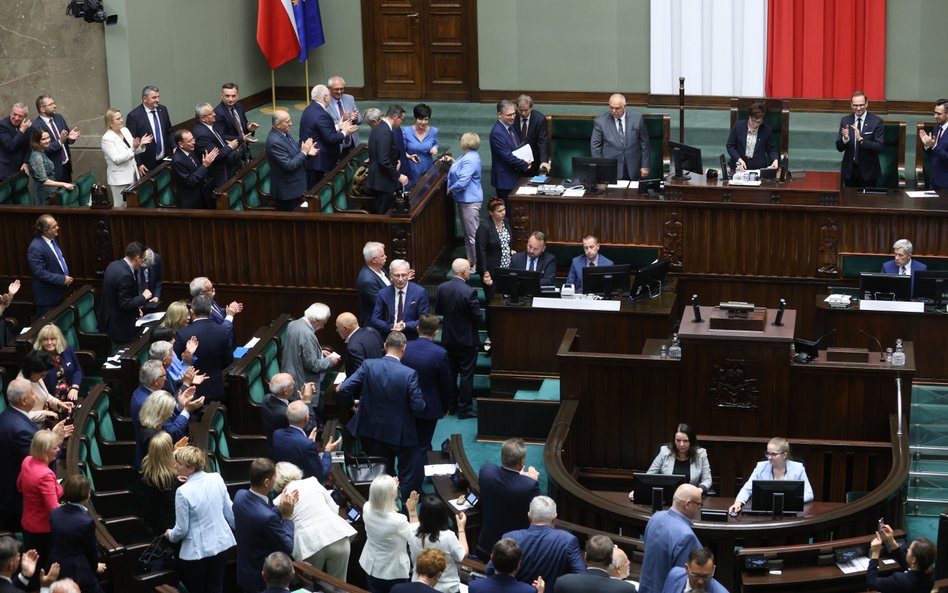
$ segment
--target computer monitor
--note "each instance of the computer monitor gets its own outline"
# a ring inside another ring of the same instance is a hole
[[[911,299],[911,276],[880,273],[860,273],[860,298],[867,300],[907,301]]]
[[[597,185],[602,184],[617,183],[617,160],[608,158],[578,157],[572,157],[572,164],[573,178],[579,183],[581,183],[585,186],[587,193],[599,193]]]
[[[915,271],[913,274],[914,279],[913,298],[917,300],[923,300],[938,308],[948,303],[948,271],[942,270],[925,270],[923,271]]]
[[[496,291],[507,296],[505,303],[511,305],[522,305],[527,303],[524,297],[538,296],[541,292],[540,286],[542,273],[538,271],[530,271],[521,269],[503,268],[496,268],[491,275]]]
[[[582,274],[583,290],[585,294],[598,294],[607,299],[619,294],[627,294],[630,282],[630,266],[626,264],[618,264],[616,265],[588,267],[582,268]]]
[[[636,472],[633,477],[633,494],[636,504],[649,505],[653,505],[653,489],[660,488],[662,491],[662,501],[665,506],[671,506],[674,493],[677,488],[686,481],[686,476],[678,474],[650,474],[642,472]]]
[[[752,493],[751,506],[754,511],[774,511],[774,493],[783,493],[783,511],[798,512],[803,511],[804,485],[803,480],[754,480],[752,486]]]
[[[660,296],[664,282],[669,271],[671,263],[671,258],[666,258],[642,267],[637,270],[630,292],[630,300],[635,300],[647,296],[653,298]]]
[[[669,148],[671,156],[671,165],[673,173],[672,179],[679,180],[686,180],[690,178],[690,175],[685,174],[685,170],[702,176],[704,171],[703,169],[701,152],[699,148],[674,142],[669,142]]]

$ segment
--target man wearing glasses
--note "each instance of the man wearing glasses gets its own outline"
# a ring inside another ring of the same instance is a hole
[[[863,91],[855,91],[851,98],[852,115],[843,116],[836,141],[837,150],[844,153],[841,168],[842,181],[846,187],[875,187],[881,175],[879,155],[884,146],[884,125],[882,119],[867,111],[869,102]]]
[[[338,130],[346,126],[342,123],[346,121],[357,126],[362,123],[361,115],[351,94],[345,93],[346,81],[340,76],[334,76],[328,79],[327,84],[330,94],[330,104],[327,108]],[[358,147],[361,142],[357,128],[354,132],[346,137],[341,146],[341,159],[353,148]]]
[[[924,130],[919,130],[919,137],[925,151],[931,156],[930,179],[929,189],[935,190],[944,188],[948,188],[948,140],[945,136],[948,131],[948,99],[938,99],[935,103],[934,111],[935,125],[930,135]]]
[[[727,593],[727,589],[713,578],[715,570],[714,556],[711,550],[707,548],[699,548],[691,552],[688,557],[688,562],[682,567],[678,566],[672,569],[669,573],[662,593],[682,593],[687,590],[693,593]]]
[[[101,332],[107,333],[112,342],[116,344],[127,344],[138,336],[140,332],[136,331],[135,322],[141,315],[141,309],[151,302],[158,302],[149,289],[139,290],[136,275],[144,260],[145,245],[137,241],[127,244],[124,258],[110,263],[104,273],[98,318],[98,327]]]
[[[644,535],[645,549],[639,588],[639,593],[662,593],[667,577],[671,568],[684,566],[690,553],[702,546],[692,530],[693,521],[699,518],[702,505],[702,492],[700,488],[689,484],[681,484],[675,492],[672,507],[668,510],[655,513],[647,524]]]

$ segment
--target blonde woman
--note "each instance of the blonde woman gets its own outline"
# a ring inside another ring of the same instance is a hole
[[[47,324],[38,332],[33,345],[34,350],[46,352],[51,356],[54,367],[48,371],[43,381],[49,393],[61,400],[77,401],[83,376],[80,363],[72,348],[67,342],[61,330],[54,324]]]
[[[135,160],[135,155],[144,152],[145,146],[153,141],[153,137],[150,133],[140,138],[134,138],[125,126],[122,111],[110,107],[106,112],[104,118],[106,130],[101,139],[101,146],[107,166],[107,182],[110,187],[114,208],[121,208],[125,206],[122,191],[138,179],[138,172]]]
[[[59,500],[63,494],[63,489],[58,482],[55,474],[49,465],[57,458],[62,440],[57,434],[50,430],[39,430],[33,436],[30,448],[30,453],[22,462],[16,486],[23,496],[22,526],[25,549],[35,549],[41,554],[41,558],[47,558],[51,544],[50,527],[50,512],[59,506]]]
[[[187,436],[190,414],[201,407],[204,402],[204,397],[194,400],[195,386],[191,386],[180,395],[178,401],[168,392],[164,390],[159,390],[151,393],[145,401],[139,413],[139,418],[141,427],[139,432],[136,436],[136,446],[135,457],[136,467],[139,467],[153,437],[161,431],[167,432],[175,443]]]
[[[180,485],[175,465],[174,450],[187,445],[187,438],[181,439],[177,444],[173,443],[170,435],[166,432],[160,431],[152,437],[148,445],[147,453],[142,461],[140,482],[143,519],[156,535],[161,534],[175,523],[174,497],[177,489]]]
[[[407,500],[409,519],[396,510],[396,500],[398,496],[398,481],[391,476],[383,474],[375,479],[370,486],[368,503],[363,507],[363,518],[366,534],[366,542],[358,562],[367,574],[368,588],[371,593],[389,593],[396,584],[409,582],[410,572],[410,563],[407,545],[409,540],[414,535],[409,523],[417,523],[416,511],[418,500],[418,492],[412,491]]]

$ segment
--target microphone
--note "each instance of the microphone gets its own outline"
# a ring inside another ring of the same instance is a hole
[[[885,355],[882,348],[880,340],[874,336],[869,334],[862,329],[857,330],[862,334],[874,341],[877,345],[879,349],[880,355],[880,362],[885,362]]]
[[[819,345],[822,341],[825,338],[833,334],[838,330],[834,329],[833,329],[819,337],[815,342],[815,345]]]
[[[693,294],[692,299],[692,305],[694,316],[693,323],[703,323],[703,319],[701,317],[699,303],[697,294]]]
[[[779,327],[784,325],[782,320],[784,313],[786,303],[785,299],[780,299],[779,302],[777,314],[775,320],[771,325]]]

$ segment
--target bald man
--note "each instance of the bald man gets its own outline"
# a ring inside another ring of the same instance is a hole
[[[294,211],[302,202],[302,196],[307,190],[304,161],[307,156],[315,156],[319,152],[312,137],[299,143],[290,133],[292,122],[289,112],[277,109],[272,116],[272,128],[268,135],[266,146],[267,160],[271,168],[271,193],[276,209],[282,211]]]
[[[472,418],[476,416],[472,406],[473,398],[473,380],[479,342],[477,329],[481,319],[481,312],[476,290],[468,284],[470,273],[470,265],[467,259],[459,258],[452,261],[452,277],[438,286],[436,311],[444,317],[441,344],[447,351],[451,369],[452,385],[458,385],[458,379],[460,375],[460,388],[456,387],[449,404],[449,413],[456,409],[459,419]]]
[[[669,570],[675,567],[685,566],[692,551],[702,547],[692,529],[693,521],[699,518],[702,504],[702,492],[699,487],[683,483],[675,492],[672,507],[668,510],[655,513],[648,522],[644,535],[646,541],[639,589],[640,593],[662,593]]]
[[[345,370],[346,376],[352,376],[366,359],[381,358],[384,354],[384,348],[382,339],[377,330],[371,327],[360,327],[358,320],[355,315],[349,312],[345,312],[336,317],[336,331],[346,344]]]
[[[620,94],[613,94],[610,98],[608,112],[596,117],[591,138],[591,157],[617,159],[617,178],[631,180],[643,179],[649,177],[650,155],[650,139],[641,114],[626,109],[626,98]]]

